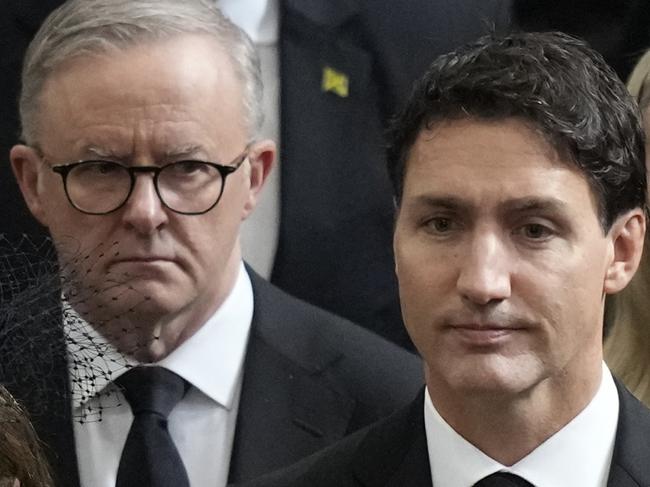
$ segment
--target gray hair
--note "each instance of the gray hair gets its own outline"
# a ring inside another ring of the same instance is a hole
[[[230,58],[237,76],[243,84],[243,101],[250,137],[257,135],[262,123],[262,85],[259,58],[249,37],[222,14],[213,1],[205,0],[69,0],[48,16],[28,48],[24,62],[22,74],[22,89],[19,102],[23,140],[30,145],[36,143],[40,96],[47,78],[64,63],[74,58],[105,53],[115,50],[123,50],[143,42],[163,40],[182,34],[204,34],[214,38]]]

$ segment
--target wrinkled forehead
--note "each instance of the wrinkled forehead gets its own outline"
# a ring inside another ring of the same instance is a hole
[[[167,42],[137,45],[128,49],[75,58],[61,66],[48,79],[43,88],[40,106],[39,131],[43,139],[51,139],[55,134],[60,142],[73,138],[77,144],[86,136],[85,144],[98,144],[106,137],[121,131],[126,138],[149,134],[164,139],[177,131],[185,133],[197,130],[217,139],[235,137],[246,128],[242,87],[226,54],[218,50],[210,39],[194,36],[187,36]],[[186,140],[184,144],[196,144],[196,141]]]
[[[198,108],[215,101],[220,107],[228,105],[242,105],[242,86],[229,57],[215,40],[205,35],[182,35],[170,39],[141,42],[121,48],[111,48],[105,51],[76,55],[59,64],[45,79],[39,97],[39,116],[60,105],[84,102],[78,109],[91,110],[109,100],[118,105],[127,104],[164,104],[173,101],[181,101],[186,104],[194,104]]]

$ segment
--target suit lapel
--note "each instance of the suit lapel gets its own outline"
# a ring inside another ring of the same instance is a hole
[[[300,318],[292,315],[293,309],[283,306],[284,296],[249,269],[255,300],[253,320],[246,359],[229,480],[233,482],[253,477],[283,465],[287,465],[305,456],[305,452],[317,451],[345,435],[355,406],[354,400],[338,391],[331,389],[326,382],[328,368],[337,362],[340,354],[334,350],[321,350],[315,355],[309,343],[319,339],[302,330],[313,328],[301,326]]]
[[[650,485],[650,464],[648,460],[650,456],[650,412],[616,379],[616,385],[618,390],[620,402],[619,417],[616,439],[607,487],[644,487]]]
[[[430,486],[432,482],[426,442],[423,407],[424,401],[424,388],[409,407],[401,410],[381,423],[370,431],[357,450],[353,463],[355,477],[364,487],[399,487],[407,485],[415,485],[423,487]]]

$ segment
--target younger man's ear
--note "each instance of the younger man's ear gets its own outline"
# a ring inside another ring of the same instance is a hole
[[[44,209],[42,195],[40,190],[39,179],[40,167],[43,163],[42,159],[34,149],[25,145],[15,145],[10,152],[10,159],[13,171],[20,189],[27,205],[34,217],[42,224],[47,226]]]
[[[604,283],[604,293],[613,294],[622,290],[631,280],[638,268],[642,254],[646,229],[646,220],[644,212],[640,207],[625,213],[617,218],[609,232],[612,239],[613,249],[613,258],[607,270]]]
[[[255,142],[249,148],[248,162],[250,166],[249,175],[249,183],[248,198],[244,207],[243,219],[247,218],[254,209],[259,199],[259,195],[274,165],[276,153],[276,146],[274,142],[268,139]]]

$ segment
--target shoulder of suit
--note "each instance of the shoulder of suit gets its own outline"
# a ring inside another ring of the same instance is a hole
[[[382,382],[375,387],[379,390],[390,390],[402,383],[409,394],[421,384],[422,371],[420,359],[416,355],[357,325],[336,315],[293,297],[249,270],[254,294],[254,313],[252,333],[278,352],[307,369],[322,370],[333,365],[347,379],[361,377]]]

